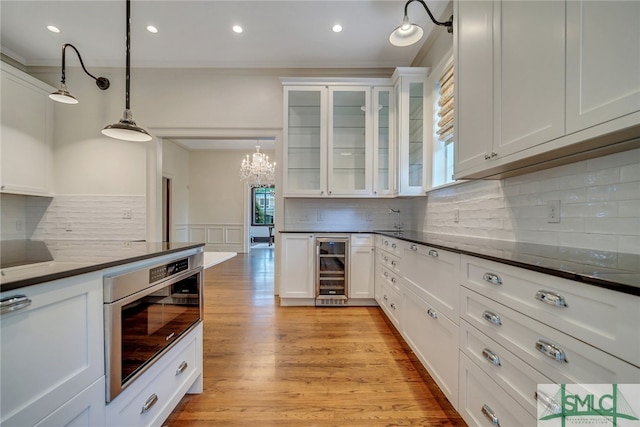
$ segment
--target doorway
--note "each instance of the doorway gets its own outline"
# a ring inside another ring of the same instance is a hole
[[[162,242],[171,242],[171,218],[172,220],[171,211],[171,189],[172,181],[170,178],[163,176],[162,179]]]

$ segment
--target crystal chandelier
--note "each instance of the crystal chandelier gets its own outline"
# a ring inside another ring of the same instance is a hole
[[[251,159],[249,154],[247,154],[245,159],[243,159],[240,169],[240,178],[248,183],[251,187],[269,187],[275,185],[275,163],[269,163],[268,156],[260,152],[259,141],[256,146],[256,152],[252,154]]]

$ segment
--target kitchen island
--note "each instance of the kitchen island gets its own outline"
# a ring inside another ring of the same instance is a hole
[[[113,425],[160,425],[185,393],[202,392],[202,321],[200,296],[204,269],[233,257],[236,253],[208,253],[205,263],[202,243],[172,243],[93,241],[2,241],[3,268],[0,282],[1,314],[1,380],[0,425],[66,425],[72,421],[76,425],[96,426]],[[124,369],[125,355],[118,342],[125,346],[125,325],[135,333],[143,326],[140,350],[155,344],[158,333],[165,343],[159,353],[122,381],[122,389],[113,394],[113,377],[106,368],[118,353]],[[138,272],[135,281],[147,286],[149,290],[123,297],[116,295],[112,304],[105,285],[108,280]],[[122,328],[113,326],[114,316],[122,316]],[[183,318],[190,322],[172,334],[174,325],[184,323]],[[129,312],[143,314],[141,324]],[[146,301],[140,294],[149,295]]]

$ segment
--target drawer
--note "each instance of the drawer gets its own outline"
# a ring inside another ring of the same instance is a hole
[[[363,234],[359,233],[357,234],[351,234],[350,241],[351,247],[361,247],[365,246],[367,247],[375,245],[374,236],[373,234]]]
[[[378,246],[385,251],[398,256],[402,255],[402,241],[392,238],[384,236],[379,236],[380,238],[378,242]]]
[[[159,426],[167,417],[188,389],[202,372],[202,343],[202,323],[199,326],[173,348],[158,362],[148,370],[111,402],[107,406],[107,426]],[[158,397],[156,403],[146,411],[142,411],[145,404],[151,402],[154,395]]]
[[[399,292],[385,283],[383,283],[382,290],[382,294],[380,302],[381,306],[389,318],[398,330],[400,330],[401,297]]]
[[[463,278],[466,286],[488,297],[552,327],[610,353],[630,363],[640,367],[640,321],[640,297],[626,294],[507,265],[467,256],[463,256]]]
[[[434,309],[432,305],[405,287],[403,291],[401,333],[416,355],[454,407],[457,407],[458,395],[458,326],[446,316]]]
[[[395,272],[399,274],[401,273],[401,259],[397,256],[391,254],[384,251],[377,251],[377,262],[386,267],[390,270]]]
[[[460,390],[458,411],[469,426],[494,426],[515,427],[519,426],[528,427],[537,425],[536,418],[529,413],[512,398],[493,380],[463,353],[460,353]],[[492,415],[496,418],[490,419]]]
[[[444,313],[457,324],[459,315],[459,288],[460,254],[417,244],[403,242],[403,248],[402,261],[403,265],[402,272],[403,277],[408,285],[412,285],[415,292],[427,300],[439,310]]]
[[[537,409],[535,397],[538,384],[546,384],[554,382],[534,369],[502,346],[464,321],[460,321],[460,350],[480,368],[515,400],[533,416],[537,416]]]
[[[380,279],[382,282],[388,284],[386,285],[399,293],[400,291],[400,276],[394,271],[385,267],[386,266],[380,266],[379,271],[380,275]]]
[[[555,383],[612,384],[640,382],[640,369],[613,356],[561,332],[472,291],[462,287],[461,294],[461,317],[482,332],[549,378]],[[537,347],[548,350],[546,354]],[[555,351],[559,357],[551,357]]]

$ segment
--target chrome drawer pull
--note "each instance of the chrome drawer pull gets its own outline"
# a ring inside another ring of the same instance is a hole
[[[434,319],[437,319],[438,317],[438,315],[436,311],[430,308],[427,310],[427,314]]]
[[[387,294],[383,295],[383,298],[385,301],[388,300],[388,296],[386,295]]]
[[[484,280],[495,285],[501,285],[502,283],[501,278],[497,275],[493,273],[486,272],[483,276],[483,280]]]
[[[492,425],[496,426],[500,426],[499,419],[495,413],[488,405],[484,404],[482,408],[482,412],[486,418],[490,421],[491,421]]]
[[[141,411],[141,415],[149,411],[158,401],[158,397],[154,392],[147,400],[144,404]]]
[[[490,311],[486,310],[483,313],[483,318],[489,322],[493,324],[498,326],[502,325],[501,320],[501,318],[496,314]]]
[[[388,246],[389,244],[389,242],[385,240],[384,242],[383,242],[385,246]]]
[[[539,290],[536,294],[535,298],[538,300],[557,307],[567,307],[566,301],[562,295],[550,291],[544,290]]]
[[[429,250],[428,255],[430,255],[432,257],[436,258],[438,257],[438,253],[437,251],[432,249],[433,250]]]
[[[395,303],[391,303],[390,306],[392,308],[395,310],[396,309],[396,305]]]
[[[417,251],[418,249],[419,248],[415,245],[411,245],[410,248],[412,251]]]
[[[185,361],[183,361],[176,370],[175,376],[182,374],[188,367],[188,363]]]
[[[542,340],[538,340],[535,345],[536,349],[545,355],[555,360],[560,361],[568,362],[565,352],[561,349],[555,345]]]
[[[397,247],[396,243],[392,243],[391,247],[392,245],[392,248],[396,249],[395,248]]]
[[[388,272],[385,271],[383,274],[383,275],[386,279],[389,275]]]
[[[23,295],[18,295],[16,296],[8,297],[0,300],[0,314],[4,314],[19,310],[23,308],[28,307],[32,302],[27,296]]]
[[[386,256],[384,256],[383,259],[386,263],[388,261],[388,257]]]
[[[397,264],[398,263],[394,260],[392,260],[391,263],[391,265],[395,267]]]
[[[487,348],[483,349],[482,354],[485,359],[491,363],[496,366],[501,366],[501,362],[499,356],[497,355]]]
[[[392,277],[390,280],[391,282],[395,284],[397,281],[395,277]]]
[[[534,395],[535,400],[544,406],[548,413],[553,414],[558,414],[562,412],[562,408],[560,404],[556,400],[542,392],[535,392]]]

